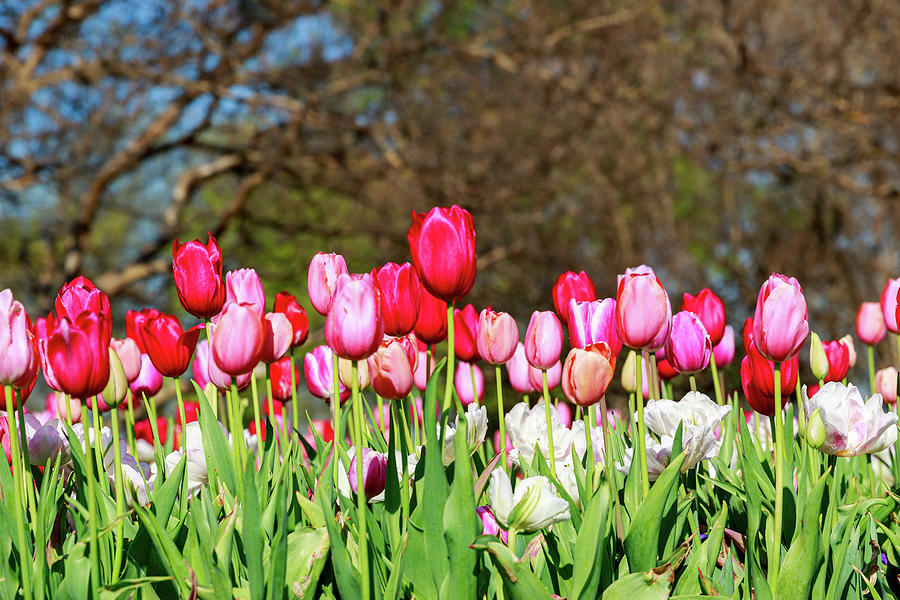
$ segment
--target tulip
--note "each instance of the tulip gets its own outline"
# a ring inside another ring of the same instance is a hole
[[[741,379],[746,398],[751,407],[758,413],[770,416],[775,413],[774,386],[774,364],[766,359],[751,345],[750,354],[743,359],[741,366]],[[783,409],[796,386],[800,359],[796,356],[781,365],[781,400]]]
[[[209,382],[208,365],[210,358],[210,349],[208,339],[204,339],[199,341],[196,347],[194,358],[192,365],[192,377],[201,389],[205,389]]]
[[[66,316],[52,322],[48,319],[48,327],[50,331],[47,341],[47,351],[49,361],[61,390],[76,398],[85,399],[100,393],[106,386],[110,373],[109,349],[110,337],[103,317],[96,313],[84,311],[72,322]]]
[[[359,361],[366,358],[375,352],[382,340],[384,334],[380,292],[371,275],[367,274],[356,277],[344,275],[339,279],[331,309],[326,319],[325,334],[326,341],[339,357],[349,360]]]
[[[699,372],[706,368],[712,354],[712,344],[711,339],[701,320],[696,314],[686,311],[682,311],[673,316],[670,335],[666,345],[666,357],[676,370],[684,374],[691,374]]]
[[[414,371],[414,384],[416,388],[423,391],[426,389],[428,379],[435,369],[436,365],[434,361],[429,361],[425,351],[418,351],[416,367]],[[427,363],[431,362],[430,369]]]
[[[141,354],[141,367],[138,377],[129,384],[134,397],[139,398],[143,396],[150,398],[156,395],[162,387],[163,377],[161,373],[157,370],[149,356],[146,354]]]
[[[875,391],[882,396],[884,402],[895,405],[897,398],[898,374],[898,370],[893,367],[887,367],[876,372],[875,379]]]
[[[610,349],[609,345],[604,342],[599,342],[584,349],[574,348],[568,354],[563,368],[562,379],[562,386],[565,396],[572,402],[581,406],[590,406],[598,402],[605,394],[612,379],[615,366],[615,358]]]
[[[398,338],[388,337],[382,343],[376,352],[367,359],[367,366],[372,386],[375,392],[383,398],[395,400],[399,400],[408,396],[413,387],[417,356],[413,353],[413,362]]]
[[[515,353],[518,342],[518,328],[516,322],[507,312],[496,312],[488,308],[481,311],[476,329],[477,330],[476,345],[478,354],[481,358],[494,365],[499,365],[507,363]]]
[[[264,331],[261,359],[265,363],[270,364],[282,358],[291,346],[293,338],[293,332],[291,324],[287,317],[283,313],[277,312],[271,312],[266,314],[264,318],[261,322]]]
[[[476,344],[477,332],[479,316],[477,311],[473,305],[469,304],[462,309],[454,309],[454,346],[456,358],[464,362],[471,362],[478,359]]]
[[[472,217],[469,212],[455,204],[451,208],[435,207],[425,214],[412,213],[412,224],[407,234],[412,258],[422,284],[431,294],[447,302],[452,302],[465,296],[471,289],[474,283],[476,272],[476,251],[475,246],[476,236]]]
[[[551,406],[549,430],[546,415],[546,409],[542,401],[530,407],[524,402],[515,404],[506,416],[507,431],[514,450],[509,455],[511,460],[518,464],[523,461],[530,465],[533,461],[535,449],[539,450],[545,459],[549,459],[551,443],[555,462],[561,467],[572,464],[573,458],[572,447],[584,442],[584,431],[579,434],[575,430],[567,428],[561,417],[560,413]],[[552,429],[552,441],[550,433]]]
[[[469,456],[475,452],[484,441],[487,433],[488,420],[486,407],[474,402],[467,406],[463,415],[466,420],[466,429],[467,437],[466,444]],[[445,442],[442,454],[442,461],[445,467],[455,460],[455,437],[458,430],[460,415],[458,414],[452,424],[448,423],[444,435]]]
[[[39,363],[34,337],[26,312],[22,304],[14,299],[12,293],[9,289],[4,289],[0,294],[0,384],[20,388],[27,387],[35,377]]]
[[[803,391],[803,400],[805,412],[808,418],[817,409],[825,427],[825,441],[819,449],[826,454],[840,456],[856,456],[875,453],[891,447],[897,441],[897,426],[898,418],[895,412],[883,412],[881,395],[877,394],[864,401],[858,389],[852,385],[845,385],[839,382],[828,382],[812,398],[808,397],[805,385]]]
[[[101,393],[96,396],[99,411],[104,412],[108,411],[122,404],[125,400],[129,385],[122,362],[111,345],[108,350],[109,355],[108,359],[110,364],[109,376],[107,384]],[[93,407],[93,399],[88,399],[88,406]]]
[[[623,364],[620,375],[621,383],[626,392],[634,394],[637,390],[636,380],[637,370],[637,360],[635,351],[629,351]],[[641,389],[642,397],[646,398],[650,397],[650,389],[649,362],[641,360]]]
[[[753,335],[755,345],[761,354],[771,361],[784,362],[797,355],[809,332],[807,306],[802,290],[796,279],[779,274],[772,274],[760,289],[754,316]]]
[[[657,278],[650,274],[631,274],[623,277],[618,284],[616,303],[616,329],[619,337],[625,345],[637,349],[657,349],[665,343],[671,319],[671,308],[667,293]]]
[[[656,442],[649,434],[645,439],[645,443],[647,462],[648,477],[650,481],[656,481],[665,469],[671,456],[674,439],[667,437],[665,443]],[[625,449],[622,462],[616,464],[616,469],[625,475],[628,475],[634,458],[634,447]]]
[[[900,325],[898,321],[897,313],[899,304],[897,298],[900,293],[900,278],[889,279],[884,288],[880,300],[880,306],[882,313],[884,323],[887,330],[893,333],[900,333]]]
[[[244,268],[231,271],[226,274],[226,303],[249,304],[261,319],[266,311],[266,301],[263,286],[257,273],[254,269]]]
[[[216,329],[216,325],[210,324],[208,334],[209,334],[211,351],[208,360],[206,364],[208,380],[217,388],[222,391],[229,391],[233,383],[239,390],[246,388],[250,384],[252,376],[252,370],[256,363],[245,372],[233,375],[222,368],[216,359],[214,350],[216,343],[215,339]]]
[[[461,361],[458,364],[454,378],[454,382],[460,401],[464,407],[474,402],[480,403],[484,396],[484,380],[482,372],[476,365]]]
[[[544,370],[548,369],[559,360],[563,341],[562,325],[554,313],[550,311],[534,311],[531,317],[524,341],[525,355],[528,362],[533,367]]]
[[[208,318],[218,313],[224,304],[226,297],[225,286],[222,281],[223,260],[221,251],[214,236],[209,232],[208,243],[204,244],[198,239],[182,244],[176,239],[173,244],[173,271],[176,290],[182,306],[190,313],[199,318]]]
[[[146,322],[162,315],[161,311],[151,308],[144,308],[139,311],[129,310],[126,314],[126,334],[128,338],[134,340],[142,354],[146,354],[146,348],[144,345],[141,330]]]
[[[528,373],[533,369],[529,364],[525,356],[524,345],[519,341],[512,358],[506,363],[507,373],[511,385],[519,394],[529,394],[542,390],[541,379],[537,379],[539,384],[536,388],[532,383]]]
[[[657,363],[656,364],[658,374],[661,379],[665,381],[668,381],[680,374],[666,357],[665,349],[661,349],[655,353]],[[643,378],[642,381],[642,387],[648,389],[644,384]]]
[[[447,336],[447,303],[432,295],[426,289],[421,289],[419,299],[419,309],[414,331],[417,339],[429,346],[442,342]]]
[[[208,335],[210,342],[211,356],[220,370],[233,376],[249,373],[262,358],[266,334],[262,320],[253,305],[228,301],[223,310],[208,326]],[[289,323],[282,323],[283,327],[289,327]],[[281,336],[282,341],[287,341],[286,336]]]
[[[533,532],[555,523],[570,519],[568,502],[559,497],[549,479],[543,476],[529,477],[518,481],[514,493],[509,478],[504,469],[495,469],[491,475],[489,494],[491,506],[499,522],[514,531]]]
[[[562,320],[568,324],[570,304],[573,300],[577,302],[591,302],[597,300],[597,293],[593,282],[584,271],[577,273],[569,271],[560,275],[555,282],[552,292],[554,306],[557,313]]]
[[[47,318],[38,318],[34,324],[34,332],[36,339],[40,364],[40,370],[42,371],[46,384],[53,390],[58,391],[62,391],[49,360],[49,355],[47,349],[47,343],[51,330],[56,322],[51,312]]]
[[[876,302],[863,302],[858,309],[856,320],[856,331],[859,338],[864,344],[871,345],[876,345],[885,337],[886,333],[885,319],[881,311],[880,303]]]
[[[410,263],[397,264],[392,262],[388,262],[380,268],[373,269],[372,274],[382,294],[382,310],[386,335],[398,337],[410,333],[416,325],[419,309],[421,287],[415,267]]]
[[[140,373],[141,365],[141,352],[136,342],[130,338],[120,339],[113,338],[110,344],[121,362],[126,378],[128,382],[134,381]]]
[[[84,312],[91,312],[97,314],[100,318],[102,336],[111,337],[112,323],[112,317],[109,299],[105,292],[99,289],[87,278],[80,276],[63,286],[59,291],[55,300],[55,307],[58,318],[68,318],[70,323],[74,323],[77,317]]]
[[[362,447],[363,481],[364,494],[369,501],[383,492],[385,488],[386,477],[387,455]],[[350,474],[356,474],[356,469],[357,453],[352,451],[356,448],[352,448],[348,454],[353,454],[350,461],[349,470]],[[349,483],[354,493],[357,493],[357,477],[349,477]]]
[[[292,331],[292,336],[291,347],[297,347],[302,345],[307,339],[309,330],[309,321],[305,310],[299,303],[297,298],[285,291],[281,291],[276,296],[273,308],[274,312],[281,313],[285,315],[290,323]]]
[[[656,275],[652,267],[642,264],[635,267],[627,267],[624,273],[617,275],[617,288],[622,280],[630,275],[650,275],[656,278]]]
[[[332,398],[334,387],[333,352],[328,346],[320,345],[304,356],[304,373],[307,386],[311,394],[319,398],[328,399]],[[342,402],[350,396],[350,390],[338,381],[340,398]]]
[[[189,494],[193,494],[209,483],[209,476],[204,449],[202,432],[198,423],[191,423],[186,427],[184,450],[177,450],[166,456],[165,461],[166,470],[169,475],[187,453],[185,470],[186,468],[187,489]]]
[[[753,336],[754,322],[753,318],[747,318],[744,323],[742,330],[742,341],[745,351],[749,351],[749,347],[753,344]]]
[[[695,296],[685,292],[681,311],[689,311],[697,315],[707,331],[714,346],[720,342],[724,334],[726,324],[724,303],[716,294],[706,287]]]
[[[292,384],[291,361],[289,357],[285,357],[273,363],[270,368],[270,375],[273,398],[280,401],[284,402],[292,398]],[[293,371],[293,382],[300,381],[300,372],[298,367],[294,364]]]
[[[70,460],[70,448],[65,428],[59,419],[53,418],[44,423],[42,423],[32,415],[28,414],[25,418],[26,427],[27,447],[31,464],[45,466],[57,457],[61,456],[61,462],[65,463]]]
[[[562,362],[558,359],[550,368],[544,371],[535,367],[529,366],[528,375],[532,388],[537,392],[541,392],[542,388],[542,376],[545,371],[547,379],[548,390],[552,390],[560,385],[562,376]]]
[[[499,536],[505,544],[508,542],[508,535],[506,531],[501,529],[489,506],[485,505],[484,506],[476,507],[476,512],[482,523],[482,535],[486,535]]]
[[[172,315],[161,314],[154,318],[147,319],[140,331],[146,351],[157,370],[164,376],[176,378],[185,372],[189,365],[200,334],[204,327],[201,323],[185,332],[176,317]]]
[[[338,363],[339,381],[349,389],[352,389],[353,383],[353,369],[354,361],[339,358]],[[370,384],[370,380],[367,360],[363,360],[358,363],[356,377],[359,390],[364,390],[368,388]]]
[[[731,364],[735,355],[735,335],[733,327],[729,326],[725,327],[724,333],[720,342],[713,347],[713,357],[716,363],[717,368],[723,369]]]
[[[308,271],[308,294],[312,305],[321,315],[326,316],[330,309],[336,290],[338,281],[341,275],[350,274],[344,259],[340,254],[319,252],[311,260]]]
[[[834,341],[827,341],[823,343],[824,349],[828,364],[827,374],[824,378],[825,382],[841,381],[846,377],[850,367],[850,355],[849,348],[843,341],[838,340]]]
[[[855,345],[852,337],[849,333],[838,340],[838,341],[846,346],[848,350],[849,360],[849,368],[855,367],[857,360],[857,354],[855,349]]]
[[[618,356],[621,351],[622,343],[617,333],[615,324],[616,302],[612,297],[598,301],[582,302],[574,300],[570,301],[569,308],[568,322],[570,343],[572,347],[583,348],[602,341],[607,343],[612,351],[614,356]]]
[[[815,378],[822,381],[828,373],[829,367],[829,359],[825,352],[825,348],[818,335],[814,331],[810,337],[810,368]]]

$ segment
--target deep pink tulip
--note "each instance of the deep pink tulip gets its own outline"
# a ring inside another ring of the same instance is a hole
[[[126,378],[129,383],[135,380],[139,375],[141,368],[141,352],[136,342],[130,338],[120,339],[113,338],[110,343],[120,360],[122,364]]]
[[[529,365],[525,355],[524,345],[521,342],[517,344],[513,357],[506,364],[508,376],[511,385],[519,394],[530,394],[535,392],[541,390],[540,377],[538,378],[539,384],[537,388],[531,383],[530,372],[535,369]]]
[[[559,276],[554,285],[552,292],[553,301],[556,312],[564,322],[568,323],[570,302],[574,300],[580,302],[590,302],[597,299],[596,289],[592,280],[584,271],[578,273],[567,271]]]
[[[859,307],[856,319],[856,330],[858,338],[865,344],[870,345],[875,345],[881,342],[884,338],[886,334],[885,320],[881,310],[880,303],[876,302],[863,302]]]
[[[223,311],[208,325],[208,336],[210,341],[212,362],[225,373],[234,376],[242,375],[250,372],[261,359],[265,340],[265,327],[254,305],[227,301]]]
[[[562,324],[552,311],[535,311],[531,317],[524,341],[525,355],[530,365],[539,369],[548,369],[560,359],[563,340]]]
[[[471,214],[456,204],[449,208],[441,207],[434,207],[426,214],[412,213],[412,224],[407,234],[412,258],[422,284],[433,295],[447,302],[452,302],[465,296],[471,289],[474,283],[476,272],[476,235]]]
[[[363,490],[366,498],[370,499],[382,493],[385,489],[387,460],[386,455],[367,448],[363,447],[361,452],[363,465]],[[348,477],[350,486],[354,493],[357,493],[357,469],[356,462],[358,457],[354,454],[348,469]]]
[[[667,293],[655,275],[634,273],[623,276],[618,285],[616,301],[616,329],[621,342],[634,349],[648,349],[654,351],[663,345],[667,336],[671,319],[671,308]]]
[[[419,311],[419,299],[421,286],[414,266],[410,263],[397,264],[392,262],[388,262],[380,268],[373,269],[372,274],[377,283],[382,295],[382,312],[384,320],[385,334],[391,336],[402,336],[411,332],[415,327]]]
[[[210,383],[208,371],[208,362],[210,359],[210,349],[208,339],[204,339],[199,341],[196,347],[195,353],[192,365],[192,378],[198,384],[201,389],[205,389],[207,384]]]
[[[757,350],[770,361],[784,362],[795,356],[805,341],[809,331],[806,300],[797,279],[779,274],[772,274],[762,286],[759,293],[753,321],[753,337]]]
[[[476,343],[479,314],[473,305],[469,304],[462,309],[454,309],[454,344],[455,354],[458,359],[464,362],[471,362],[478,359]]]
[[[333,395],[334,385],[333,352],[327,345],[321,345],[316,347],[304,356],[304,374],[307,386],[311,394],[322,399],[330,399]],[[338,380],[339,395],[342,402],[350,396],[351,391]]]
[[[828,362],[828,372],[824,379],[825,382],[840,382],[846,377],[850,367],[850,350],[848,346],[840,340],[830,341],[822,340],[823,345]]]
[[[590,406],[600,401],[605,394],[612,379],[615,368],[615,358],[606,342],[601,341],[584,349],[574,348],[568,354],[563,368],[561,381],[564,394],[572,402],[581,406]]]
[[[273,398],[280,401],[285,402],[293,398],[292,388],[291,357],[285,357],[271,364],[270,371]],[[293,381],[298,383],[301,379],[299,368],[294,364]]]
[[[484,396],[484,381],[483,374],[478,366],[474,364],[461,361],[457,364],[457,369],[454,378],[454,384],[462,406],[466,406],[474,402],[481,402]]]
[[[99,289],[86,277],[78,276],[60,289],[55,300],[55,308],[59,319],[65,317],[69,319],[70,323],[74,323],[77,317],[83,312],[92,312],[98,315],[102,326],[101,334],[107,338],[111,337],[112,327],[112,314],[109,299],[105,292]]]
[[[729,326],[725,326],[725,330],[721,341],[713,347],[713,355],[717,368],[722,369],[730,365],[734,359],[735,353],[735,335],[733,327]]]
[[[710,337],[699,316],[690,311],[681,311],[673,317],[670,335],[666,345],[666,358],[679,373],[686,374],[692,374],[704,370],[708,365],[712,352],[712,345]]]
[[[285,314],[278,312],[271,312],[266,314],[262,322],[264,333],[264,340],[262,348],[261,360],[269,365],[282,358],[290,348],[293,340],[293,330],[290,322]]]
[[[261,319],[266,311],[266,301],[263,286],[257,273],[254,269],[244,268],[231,271],[226,274],[226,303],[249,304]]]
[[[105,388],[110,375],[109,346],[110,342],[103,316],[93,312],[84,311],[72,322],[67,317],[63,317],[53,323],[47,342],[48,358],[61,389],[69,395],[79,399],[86,399],[99,393]]]
[[[51,331],[55,323],[55,319],[51,313],[47,318],[38,318],[34,324],[34,331],[40,364],[40,368],[43,374],[45,382],[53,390],[58,391],[62,391],[49,360],[49,356],[47,348],[47,342]]]
[[[490,507],[486,505],[484,506],[476,507],[476,512],[482,523],[482,535],[495,535],[500,537],[505,545],[508,541],[508,532],[500,528],[499,524]]]
[[[882,292],[880,303],[884,322],[887,330],[893,333],[900,333],[900,325],[898,322],[897,312],[900,305],[897,299],[900,294],[900,278],[889,279]]]
[[[639,274],[640,275],[649,275],[656,277],[654,270],[650,266],[643,264],[633,267],[626,268],[624,273],[617,275],[617,287],[626,276]]]
[[[292,338],[291,347],[297,347],[302,345],[307,339],[309,330],[309,321],[305,310],[299,303],[296,297],[290,294],[286,291],[281,291],[276,296],[273,308],[274,312],[278,312],[284,314],[290,322],[292,329]]]
[[[374,391],[383,398],[397,400],[407,397],[412,390],[417,359],[415,346],[412,345],[412,357],[409,352],[410,345],[395,337],[386,337],[374,354],[367,358],[367,363],[370,382]]]
[[[210,353],[209,358],[206,364],[208,379],[218,389],[224,391],[230,390],[232,383],[236,386],[238,390],[244,389],[250,384],[252,375],[252,367],[247,371],[234,376],[224,371],[216,361],[214,349],[216,344],[215,339],[215,325],[211,324],[209,334],[213,349]]]
[[[340,277],[349,273],[344,257],[338,254],[319,252],[311,260],[308,271],[308,293],[311,303],[317,312],[324,316],[328,314],[337,288],[337,284]]]
[[[608,344],[614,356],[618,356],[622,348],[622,343],[618,335],[615,322],[616,306],[616,300],[612,298],[588,302],[570,301],[568,322],[570,343],[572,347],[583,348],[602,341]]]
[[[688,293],[684,294],[681,310],[691,312],[697,315],[707,331],[714,346],[719,343],[723,336],[726,323],[725,307],[721,299],[711,289],[705,288],[695,296]]]
[[[343,275],[339,280],[331,308],[326,319],[325,330],[326,343],[341,357],[350,360],[363,360],[376,351],[384,336],[380,291],[370,274],[354,276]]]
[[[566,402],[560,399],[553,408],[554,408],[560,423],[567,428],[571,428],[573,420],[573,415],[571,406]]]
[[[447,303],[431,294],[426,289],[421,289],[419,299],[419,309],[414,331],[417,338],[425,344],[429,346],[442,342],[447,336],[447,316],[448,308]]]
[[[498,365],[507,363],[512,357],[515,352],[518,341],[518,327],[512,316],[504,312],[496,312],[490,309],[483,309],[478,319],[476,345],[479,357],[491,364]]]
[[[140,330],[144,347],[157,370],[164,376],[173,377],[178,377],[186,371],[189,365],[200,334],[204,328],[202,324],[185,331],[176,317],[172,315],[160,314],[158,316],[147,319]]]
[[[198,239],[182,244],[176,239],[173,244],[173,273],[176,290],[182,306],[190,313],[199,318],[208,318],[218,313],[225,302],[226,292],[222,279],[223,260],[221,251],[214,236],[209,232],[207,245]]]
[[[428,379],[435,369],[436,365],[435,361],[430,361],[430,372],[426,373],[426,369],[429,368],[426,351],[417,351],[418,356],[416,366],[414,373],[414,384],[416,388],[422,391],[426,389]]]
[[[129,310],[126,314],[126,336],[135,341],[141,353],[146,353],[146,348],[144,345],[141,331],[144,325],[148,320],[153,319],[163,314],[159,310],[152,308],[144,308],[139,311],[135,310]]]
[[[40,359],[36,351],[36,346],[28,317],[22,304],[13,298],[11,290],[5,288],[0,294],[0,385],[10,385],[17,388],[27,387],[31,380],[35,378]]]

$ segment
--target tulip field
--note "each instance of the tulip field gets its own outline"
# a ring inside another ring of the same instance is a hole
[[[569,599],[652,600],[726,597],[749,600],[900,598],[900,469],[897,406],[898,371],[874,347],[900,331],[900,278],[887,282],[879,302],[863,303],[855,319],[855,336],[822,341],[798,280],[777,273],[762,282],[753,316],[737,328],[728,325],[723,302],[709,289],[686,295],[677,307],[652,269],[642,264],[619,275],[615,297],[598,299],[594,283],[584,271],[560,274],[546,309],[519,316],[462,302],[476,283],[476,230],[471,214],[457,206],[413,214],[408,236],[410,259],[353,275],[340,254],[321,252],[310,258],[307,293],[268,295],[251,267],[223,273],[223,257],[215,238],[173,244],[173,282],[187,319],[149,308],[128,312],[124,323],[114,325],[109,297],[84,276],[63,284],[50,315],[29,315],[10,289],[0,291],[0,438],[8,460],[0,475],[0,598],[482,599],[499,600]],[[311,347],[306,305],[324,316],[324,344]],[[859,347],[865,352],[864,381],[848,381]],[[30,397],[40,376],[51,391],[44,402]],[[309,397],[320,403],[325,420],[309,417]]]

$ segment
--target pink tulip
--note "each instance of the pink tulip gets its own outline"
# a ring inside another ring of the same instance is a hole
[[[510,360],[515,352],[518,342],[518,328],[514,319],[507,313],[494,311],[490,309],[483,309],[480,315],[477,328],[477,350],[481,358],[490,363],[496,365],[504,364]]]
[[[364,493],[367,499],[371,499],[383,492],[385,488],[387,459],[386,455],[364,447],[363,446],[362,451],[363,473],[363,483]],[[358,457],[354,454],[353,458],[351,459],[348,471],[349,475],[348,477],[351,489],[356,493],[357,491],[357,469],[356,462]]]
[[[268,364],[274,363],[285,355],[291,346],[293,338],[293,328],[287,316],[279,312],[271,312],[266,314],[262,322],[264,333],[261,360]]]
[[[370,274],[356,276],[342,275],[338,281],[337,288],[331,308],[326,319],[325,330],[326,342],[339,356],[348,360],[362,360],[374,353],[383,339],[383,319],[380,293]]]
[[[368,357],[367,362],[370,381],[375,392],[383,398],[398,400],[404,398],[410,394],[414,381],[415,362],[410,361],[410,357],[402,342],[398,338],[388,337],[382,343],[374,354]],[[415,353],[412,354],[413,361],[417,358]]]
[[[315,255],[310,263],[308,273],[308,293],[311,303],[317,312],[324,316],[328,314],[337,288],[337,284],[341,275],[349,274],[345,259],[340,254],[319,252]]]
[[[560,400],[554,407],[555,410],[560,423],[567,428],[571,428],[573,420],[573,415],[571,406],[567,402]]]
[[[110,343],[120,360],[122,364],[126,378],[129,383],[133,381],[138,377],[141,367],[141,353],[139,348],[135,341],[130,338],[120,339],[113,338]]]
[[[626,268],[624,273],[617,276],[617,288],[623,279],[630,275],[650,275],[656,278],[656,275],[652,267],[642,264],[635,267],[630,267]]]
[[[223,372],[235,376],[243,375],[251,371],[261,359],[264,340],[264,330],[261,317],[256,311],[256,306],[249,304],[239,304],[228,300],[223,310],[209,325],[207,330],[211,346],[211,358]]]
[[[245,268],[227,272],[226,277],[226,303],[231,302],[250,305],[261,319],[266,311],[266,301],[263,286],[255,269]]]
[[[880,303],[876,302],[865,302],[860,305],[857,315],[856,322],[856,327],[857,335],[864,344],[871,345],[876,345],[885,337],[886,333],[885,319],[882,313]]]
[[[722,369],[730,365],[734,359],[735,353],[735,335],[733,327],[729,326],[725,326],[725,330],[721,341],[713,347],[713,355],[717,368]]]
[[[463,406],[467,406],[473,402],[481,402],[484,395],[484,380],[483,375],[480,369],[477,365],[460,361],[458,364],[454,379],[454,383],[461,402]]]
[[[21,388],[28,386],[36,375],[39,362],[29,320],[22,304],[14,299],[12,293],[9,289],[4,289],[0,294],[0,384]]]
[[[208,380],[221,391],[229,391],[233,383],[239,390],[244,389],[250,384],[252,375],[252,368],[246,372],[233,376],[222,369],[217,363],[215,357],[215,353],[211,351],[208,362],[206,363],[207,369]],[[215,341],[213,341],[213,347],[215,347]],[[210,331],[211,337],[214,333]]]
[[[500,528],[499,524],[490,507],[486,505],[484,506],[476,507],[476,512],[482,523],[482,535],[495,535],[500,537],[505,545],[508,541],[508,532]]]
[[[881,395],[884,402],[891,404],[895,404],[897,400],[898,370],[893,367],[888,367],[877,371],[875,377],[875,391]]]
[[[529,364],[539,369],[548,369],[558,361],[561,353],[563,340],[562,325],[553,311],[535,311],[532,315],[526,332],[524,344],[525,350],[525,356]]]
[[[884,323],[887,330],[893,333],[900,333],[900,324],[898,324],[897,315],[898,304],[897,297],[900,292],[900,278],[889,279],[882,292],[880,303]]]
[[[581,406],[590,406],[597,403],[603,398],[612,379],[615,366],[615,360],[608,345],[601,341],[584,349],[574,348],[568,354],[563,369],[562,386],[565,396],[571,401]]]
[[[807,306],[802,290],[796,279],[779,274],[772,274],[762,286],[759,293],[754,318],[753,338],[758,351],[767,359],[778,362],[784,362],[796,355],[803,344],[809,332]]]
[[[48,330],[48,326],[52,327],[54,319],[51,312],[47,319],[43,318],[38,318],[34,324],[34,331],[37,341],[38,354],[40,362],[40,369],[43,373],[44,379],[49,388],[56,391],[63,391],[57,379],[49,360],[49,355],[47,346],[50,331]]]
[[[532,385],[530,377],[530,371],[534,369],[529,365],[525,355],[524,344],[518,343],[513,356],[506,364],[508,376],[511,385],[519,394],[530,394],[542,389],[540,382],[537,388]]]
[[[304,374],[307,386],[311,394],[322,399],[329,399],[333,397],[334,387],[333,352],[327,345],[319,345],[304,356]],[[340,398],[342,402],[350,396],[351,391],[338,381]]]
[[[635,349],[647,349],[654,351],[664,345],[668,332],[671,319],[671,307],[667,293],[657,278],[651,274],[635,274],[626,274],[619,282],[616,301],[616,329],[619,337],[625,345]]]
[[[704,370],[708,365],[712,352],[712,345],[710,337],[698,315],[688,311],[681,311],[673,317],[670,336],[666,345],[666,358],[677,371],[683,374],[692,374]]]
[[[548,390],[552,390],[560,385],[562,376],[562,362],[558,360],[550,368],[546,370],[548,386]],[[542,370],[529,365],[528,375],[530,384],[533,390],[538,393],[541,393],[543,389],[542,378]]]
[[[422,391],[426,389],[428,379],[435,369],[436,364],[434,360],[430,361],[430,372],[426,373],[428,360],[427,359],[427,353],[424,351],[417,351],[418,354],[416,367],[414,373],[414,384],[416,388]]]
[[[622,343],[618,335],[615,323],[616,301],[613,297],[590,302],[570,301],[568,322],[570,343],[573,348],[583,348],[601,341],[605,342],[609,345],[614,357],[621,353]]]
[[[196,347],[194,359],[192,365],[192,378],[198,384],[201,389],[205,389],[207,384],[210,383],[208,371],[208,362],[210,359],[210,350],[208,339],[199,341]]]
[[[163,382],[163,376],[156,368],[147,354],[141,354],[141,368],[136,379],[130,383],[130,388],[135,399],[140,400],[144,394],[148,398],[155,396],[161,389]]]

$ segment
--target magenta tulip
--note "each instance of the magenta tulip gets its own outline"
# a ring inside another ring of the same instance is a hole
[[[881,310],[880,302],[863,302],[859,307],[856,319],[856,327],[857,335],[864,344],[871,345],[875,345],[881,342],[884,338],[886,334],[886,329],[885,320]]]
[[[246,268],[227,272],[226,277],[226,303],[248,304],[261,319],[266,311],[266,301],[263,286],[255,269]]]
[[[712,352],[712,345],[710,337],[699,316],[689,311],[682,311],[673,316],[670,335],[666,344],[666,358],[677,372],[684,374],[692,374],[704,370],[708,365]]]
[[[317,312],[324,316],[328,314],[336,291],[339,278],[349,273],[345,260],[340,254],[319,252],[311,260],[308,271],[308,293],[311,303]]]
[[[367,448],[363,447],[361,452],[362,456],[363,470],[363,491],[366,498],[371,499],[385,491],[387,459],[386,455]],[[348,478],[350,486],[354,493],[357,493],[357,467],[356,462],[358,457],[355,452],[351,459],[348,471],[350,475]]]
[[[176,290],[182,306],[190,313],[199,318],[208,318],[218,313],[226,300],[226,290],[222,280],[223,261],[221,251],[214,236],[209,232],[207,244],[203,244],[199,239],[182,244],[176,239],[173,244],[173,273]]]
[[[574,300],[580,302],[584,301],[589,302],[597,299],[596,289],[592,280],[584,271],[578,273],[567,271],[559,276],[554,285],[552,292],[553,301],[556,312],[564,322],[568,322],[570,302]]]
[[[884,322],[887,330],[893,333],[900,333],[900,325],[897,318],[898,306],[898,294],[900,294],[900,278],[895,279],[890,279],[885,286],[882,293],[880,303]]]
[[[454,384],[461,403],[465,407],[473,402],[480,403],[484,396],[484,380],[483,375],[479,367],[474,364],[460,361],[458,364],[454,379]]]
[[[526,332],[524,344],[525,350],[525,356],[529,364],[536,368],[546,370],[555,364],[560,358],[563,340],[562,324],[552,311],[535,311],[532,315]]]
[[[787,361],[798,353],[809,332],[807,306],[802,290],[796,279],[779,274],[772,274],[762,286],[759,293],[753,321],[753,337],[757,350],[767,359],[778,362]]]
[[[713,347],[713,355],[717,368],[722,369],[730,365],[734,359],[735,353],[735,335],[733,327],[729,326],[725,327],[724,333],[721,341]]]
[[[198,384],[201,389],[205,389],[207,384],[209,383],[208,362],[210,359],[210,349],[208,339],[203,339],[197,344],[192,365],[192,378]]]
[[[476,274],[476,235],[471,214],[456,204],[449,208],[441,207],[434,207],[426,214],[412,213],[412,224],[407,234],[412,258],[422,284],[431,294],[447,302],[451,302],[465,296],[472,288]]]
[[[515,353],[518,342],[518,327],[512,316],[504,312],[496,312],[490,309],[483,309],[480,315],[477,327],[477,335],[476,344],[478,353],[481,358],[491,364],[498,365],[507,363]]]
[[[342,358],[359,361],[366,358],[376,351],[383,338],[383,321],[380,292],[370,274],[356,276],[342,275],[338,282],[337,288],[331,308],[326,319],[325,330],[326,343]]]
[[[380,268],[373,269],[372,275],[376,280],[382,295],[382,310],[384,321],[385,334],[391,336],[402,336],[411,332],[415,326],[419,311],[419,298],[421,286],[414,266],[410,263],[397,264],[392,262],[388,262]]]
[[[161,313],[146,320],[140,330],[141,338],[145,349],[157,370],[165,376],[172,377],[180,377],[187,369],[204,325],[200,324],[186,331],[175,316]]]
[[[615,322],[616,306],[616,300],[612,298],[588,302],[570,301],[568,322],[570,343],[573,348],[584,348],[602,341],[608,344],[614,356],[618,356],[622,348],[622,343],[618,335]]]
[[[333,352],[327,345],[321,345],[316,347],[304,356],[304,374],[307,386],[311,394],[319,398],[329,399],[333,396],[335,376],[333,365]],[[342,402],[350,396],[351,391],[338,380],[340,398]]]
[[[105,388],[110,376],[109,346],[110,340],[103,316],[93,312],[84,311],[72,323],[66,316],[54,322],[47,341],[47,350],[50,364],[62,391],[78,399],[85,399],[98,394]]]
[[[622,277],[618,285],[616,301],[616,328],[618,336],[625,345],[635,349],[646,349],[654,351],[663,345],[667,336],[671,319],[671,307],[667,293],[657,278],[651,274],[632,273]]]
[[[244,304],[228,301],[223,310],[208,326],[208,335],[211,347],[211,358],[210,365],[214,362],[221,371],[233,376],[239,376],[250,372],[261,359],[265,337],[264,327],[256,306],[251,304]]]

